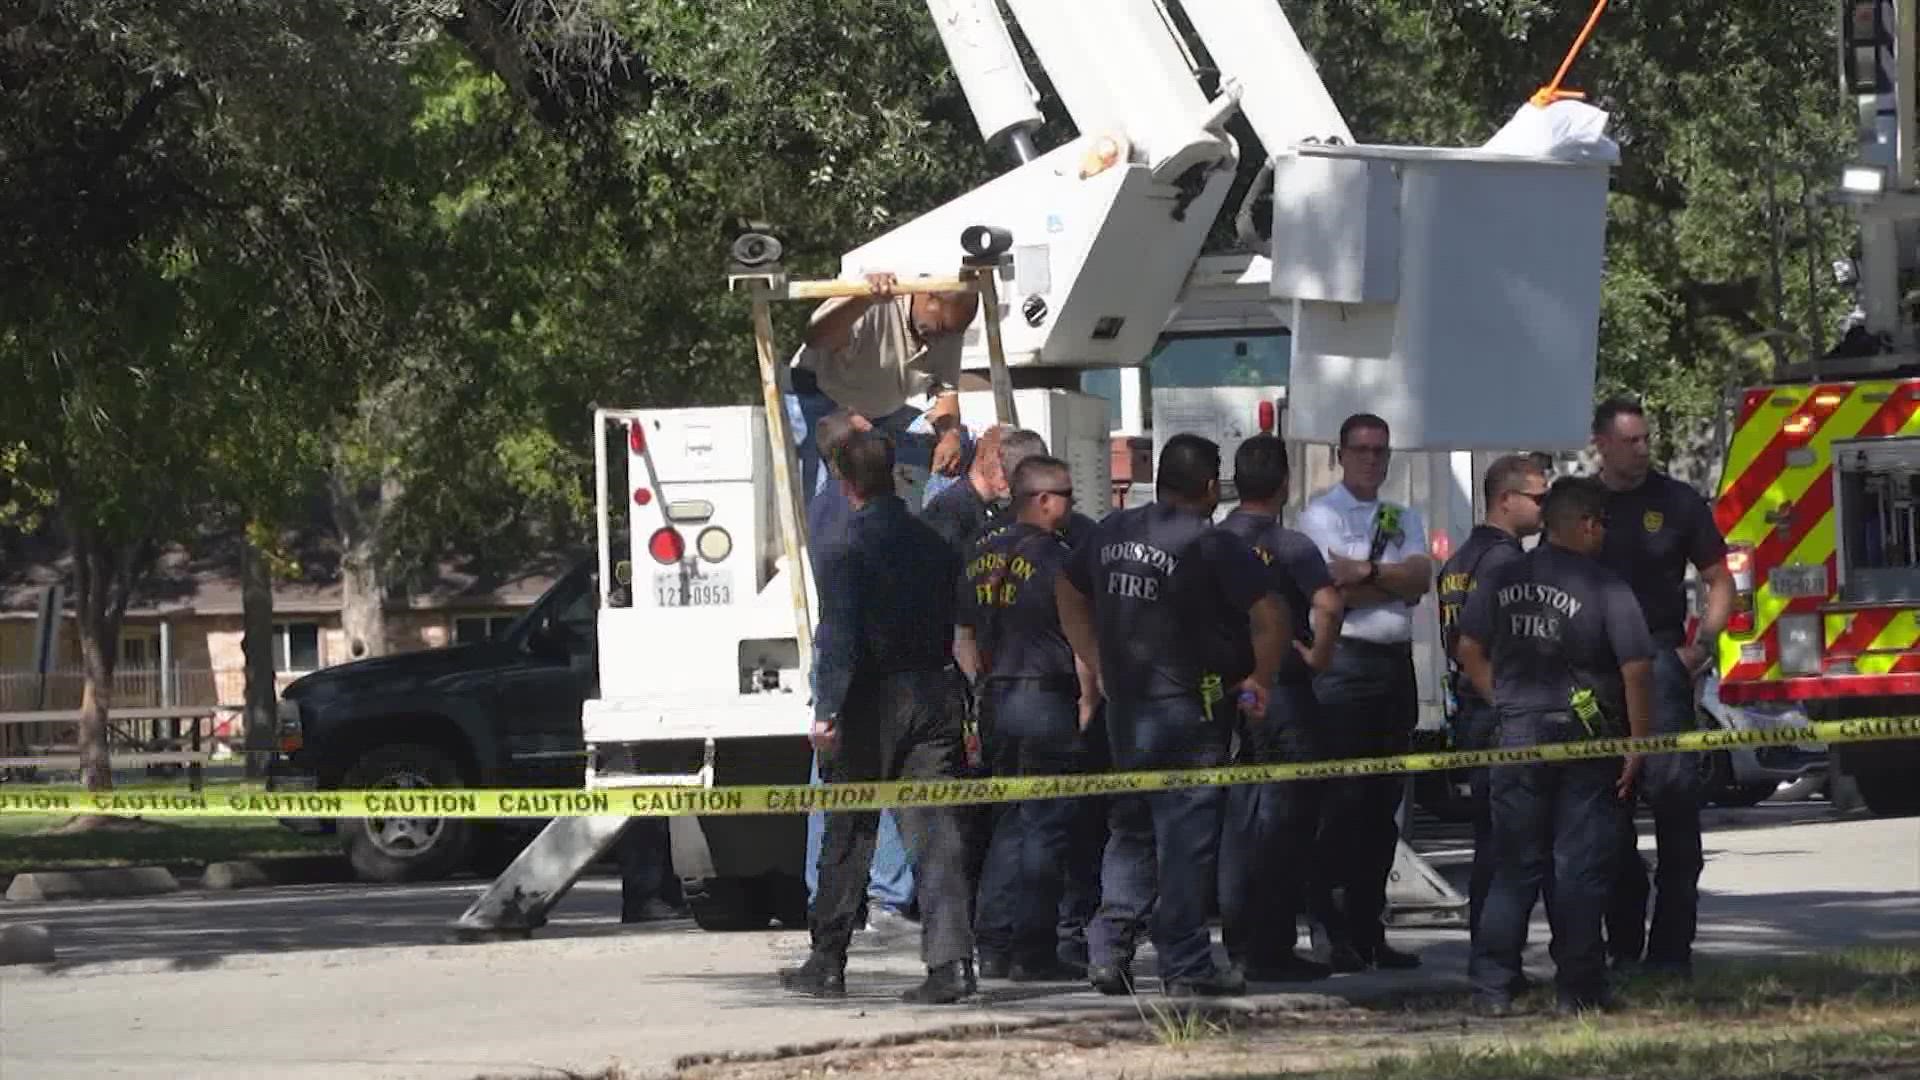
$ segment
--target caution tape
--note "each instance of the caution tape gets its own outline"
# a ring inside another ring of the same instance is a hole
[[[1512,749],[1440,752],[1304,763],[1235,765],[1212,768],[1098,774],[793,785],[571,789],[411,789],[209,793],[91,792],[72,790],[0,790],[0,815],[61,814],[195,818],[380,818],[403,817],[489,819],[609,816],[654,817],[778,814],[989,804],[1040,799],[1141,794],[1191,788],[1410,774],[1468,768],[1615,758],[1632,753],[1651,755],[1809,743],[1853,743],[1920,738],[1920,716],[1829,721],[1763,730],[1695,732],[1640,738],[1586,740]]]

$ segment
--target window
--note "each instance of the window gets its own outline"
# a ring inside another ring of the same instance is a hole
[[[467,645],[500,638],[518,616],[505,614],[489,614],[491,615],[459,616],[453,620],[452,644]]]
[[[1197,332],[1161,337],[1146,362],[1142,406],[1147,426],[1150,431],[1153,387],[1287,386],[1290,369],[1292,339],[1289,331],[1283,329],[1224,332]],[[1108,399],[1111,431],[1120,428],[1120,369],[1091,369],[1081,373],[1081,391]]]
[[[276,673],[304,673],[316,670],[320,667],[320,629],[318,623],[288,623],[276,625],[274,637],[274,663]]]
[[[124,631],[120,640],[117,670],[150,670],[159,667],[158,635],[136,631]]]

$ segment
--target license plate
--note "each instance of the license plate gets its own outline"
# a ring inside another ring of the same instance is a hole
[[[1825,597],[1829,595],[1829,588],[1826,565],[1810,565],[1773,567],[1769,572],[1768,579],[1769,587],[1776,597],[1788,598],[1803,597]]]
[[[653,589],[656,605],[662,607],[723,606],[731,603],[731,571],[719,570],[704,573],[673,571],[656,571],[653,582]]]

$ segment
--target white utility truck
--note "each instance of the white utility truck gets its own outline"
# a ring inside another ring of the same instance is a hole
[[[1161,342],[1230,331],[1293,335],[1284,435],[1293,442],[1330,444],[1347,413],[1369,410],[1390,420],[1398,450],[1435,451],[1425,488],[1470,509],[1473,478],[1455,467],[1453,451],[1576,446],[1584,440],[1594,372],[1608,168],[1605,164],[1441,148],[1357,145],[1276,0],[1186,0],[1181,6],[1197,40],[1187,41],[1160,0],[1005,0],[1079,132],[1060,146],[1035,149],[1039,102],[994,0],[926,0],[984,137],[1020,160],[1010,171],[844,255],[840,283],[789,283],[774,268],[736,265],[735,282],[753,297],[766,391],[762,406],[604,410],[594,416],[600,468],[599,696],[583,709],[591,787],[805,783],[812,600],[790,432],[778,399],[787,358],[767,340],[764,301],[821,297],[856,287],[868,270],[951,280],[964,260],[955,238],[984,224],[1012,237],[981,289],[988,300],[966,338],[967,367],[984,368],[998,345],[1013,400],[965,394],[962,418],[974,427],[1010,416],[1035,424],[1078,470],[1083,512],[1103,514],[1109,425],[1107,402],[1064,388],[1061,376],[1093,368],[1120,368],[1122,408],[1138,424],[1141,363]],[[718,929],[804,919],[802,816],[673,817],[673,856],[702,926]],[[468,937],[530,931],[627,822],[625,818],[557,819],[480,897],[457,925]],[[1268,250],[1203,251],[1242,156],[1223,124],[1242,113],[1269,155],[1250,201],[1271,184],[1274,226]],[[619,595],[613,508],[625,508],[630,596]],[[1211,101],[1201,91],[1194,48],[1207,52],[1223,88]],[[1444,888],[1403,849],[1402,876]],[[1465,526],[1434,512],[1435,529]]]

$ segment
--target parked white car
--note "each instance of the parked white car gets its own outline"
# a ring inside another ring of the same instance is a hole
[[[1809,741],[1787,745],[1719,750],[1701,756],[1703,802],[1724,807],[1748,807],[1775,796],[1784,799],[1806,798],[1825,790],[1828,756],[1824,743]],[[1718,694],[1719,675],[1710,672],[1701,682],[1697,712],[1702,730],[1715,728],[1738,731],[1806,727],[1810,722],[1806,712],[1788,703],[1736,707],[1722,703]]]

